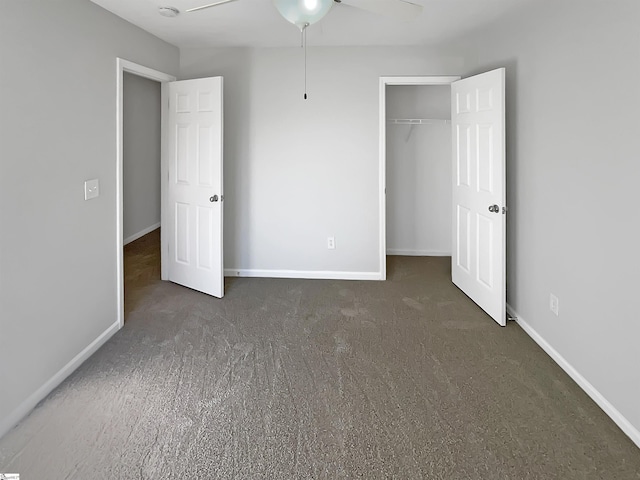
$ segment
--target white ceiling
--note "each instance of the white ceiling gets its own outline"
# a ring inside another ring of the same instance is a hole
[[[90,0],[95,3],[160,38],[180,48],[244,46],[263,47],[278,47],[299,45],[300,39],[299,29],[281,17],[270,0],[238,0],[208,9],[190,13],[182,13],[187,9],[209,3],[214,0]],[[405,22],[377,15],[342,4],[335,4],[327,16],[308,30],[309,46],[432,45],[488,24],[497,18],[536,0],[411,0],[424,6],[423,14],[413,21]],[[182,12],[175,18],[168,18],[158,15],[159,6],[174,6]]]

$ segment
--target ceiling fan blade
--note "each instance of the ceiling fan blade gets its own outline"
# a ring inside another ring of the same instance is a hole
[[[219,1],[209,4],[200,6],[185,10],[186,13],[192,12],[220,5],[231,2],[236,0],[219,0]]]
[[[411,20],[417,17],[422,13],[423,7],[415,3],[405,0],[341,0],[340,3],[368,11],[378,14],[387,16],[406,21]]]

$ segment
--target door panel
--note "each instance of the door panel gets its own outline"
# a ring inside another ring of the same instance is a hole
[[[175,261],[187,265],[189,264],[189,243],[188,239],[189,227],[189,205],[184,203],[176,202],[175,207],[176,212],[175,215],[176,228],[174,229],[175,233]]]
[[[169,83],[169,136],[168,143],[169,159],[167,199],[171,213],[166,226],[172,230],[169,235],[168,280],[217,297],[224,295],[222,224],[223,220],[222,143],[223,118],[222,89],[222,77],[200,79]]]
[[[502,326],[506,325],[506,217],[505,213],[506,195],[505,152],[505,69],[500,69],[454,82],[452,86],[453,168],[453,205],[454,211],[453,234],[452,281]]]
[[[471,243],[470,238],[470,210],[458,204],[457,213],[457,235],[458,237],[456,247],[457,254],[453,256],[456,260],[456,266],[462,269],[466,272],[470,272],[470,247]]]
[[[471,144],[471,130],[469,125],[462,124],[457,126],[456,133],[456,139],[458,143],[458,148],[456,152],[456,158],[457,164],[454,170],[458,185],[471,186],[470,172],[471,170],[470,164],[471,156],[469,149]]]

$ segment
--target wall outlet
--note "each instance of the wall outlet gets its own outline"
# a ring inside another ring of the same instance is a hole
[[[91,179],[93,180],[88,180],[84,182],[84,187],[85,201],[99,196],[99,179]]]
[[[559,299],[555,295],[551,293],[550,296],[550,304],[549,302],[550,310],[557,316],[559,316]]]
[[[328,237],[327,242],[327,248],[330,249],[334,249],[336,248],[335,243],[335,238],[333,237]]]

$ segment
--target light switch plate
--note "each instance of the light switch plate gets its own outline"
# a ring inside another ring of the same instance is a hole
[[[550,296],[550,310],[557,316],[559,316],[559,300],[557,296],[551,293]]]
[[[84,185],[85,201],[99,196],[99,179],[93,179],[85,181]]]

